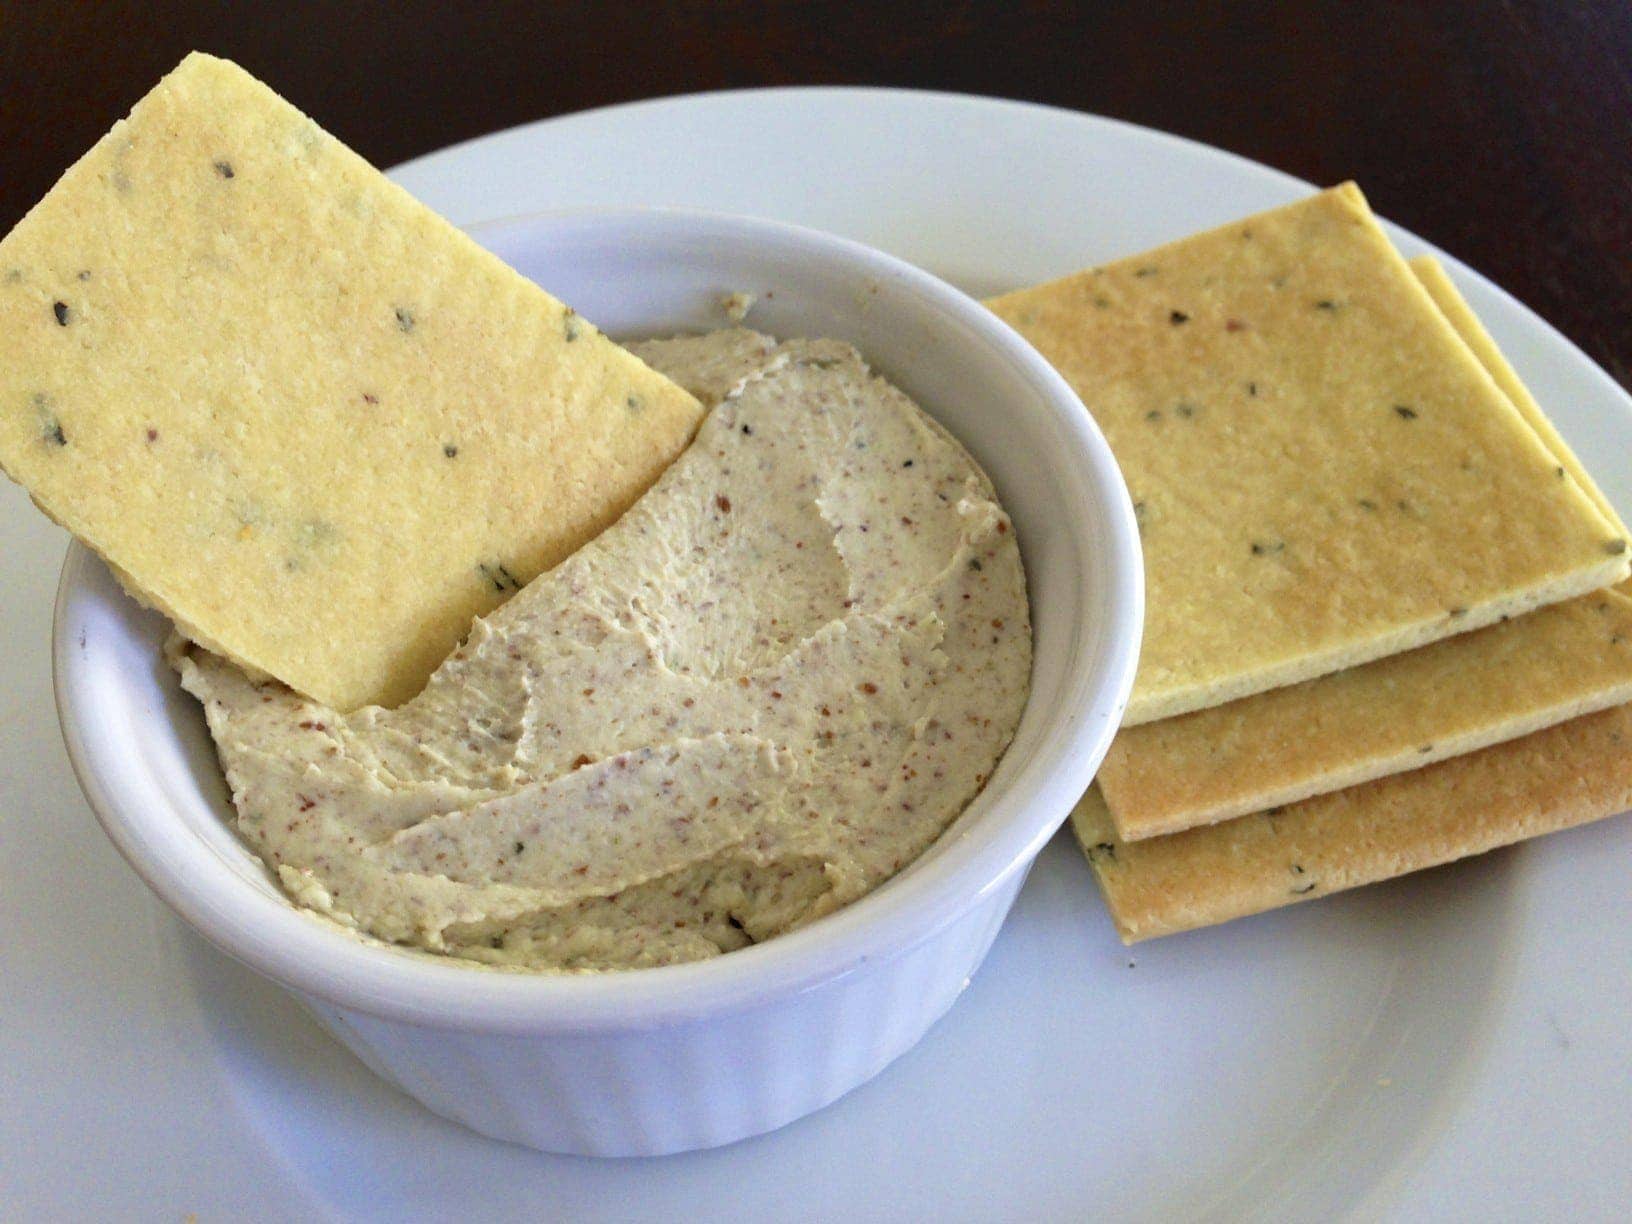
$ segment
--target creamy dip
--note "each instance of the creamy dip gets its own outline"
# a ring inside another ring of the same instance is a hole
[[[172,650],[186,688],[203,702],[246,839],[300,904],[384,940],[507,967],[560,970],[631,968],[707,957],[781,934],[862,896],[921,855],[980,790],[1012,737],[1028,692],[1031,644],[1027,599],[1014,533],[984,474],[954,440],[842,343],[776,340],[737,329],[631,346],[713,407],[692,446],[615,526],[481,621],[411,702],[341,715],[192,646]]]

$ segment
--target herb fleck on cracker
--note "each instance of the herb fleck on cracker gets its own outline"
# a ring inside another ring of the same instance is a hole
[[[63,428],[53,408],[49,397],[43,393],[34,393],[32,401],[39,424],[41,437],[46,443],[60,447],[66,446],[68,440]]]
[[[335,524],[324,519],[309,519],[296,527],[296,542],[308,550],[326,549],[338,542],[341,532]]]
[[[478,563],[477,570],[482,578],[497,592],[504,592],[520,590],[523,584],[500,561],[491,563]]]

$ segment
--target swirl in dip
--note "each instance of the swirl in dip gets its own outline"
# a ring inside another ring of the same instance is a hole
[[[842,343],[784,342],[741,329],[631,346],[713,407],[692,446],[615,526],[481,620],[411,702],[341,715],[190,645],[171,648],[185,687],[203,702],[246,838],[298,903],[384,940],[500,966],[540,970],[612,970],[704,958],[772,937],[861,897],[920,856],[980,790],[1012,737],[1028,692],[1031,644],[1027,599],[1015,535],[984,474],[959,444]]]

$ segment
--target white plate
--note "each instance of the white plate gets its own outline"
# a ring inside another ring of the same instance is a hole
[[[1081,859],[1063,835],[1043,854],[981,975],[918,1049],[836,1106],[775,1134],[720,1151],[635,1163],[547,1157],[478,1139],[412,1106],[327,1040],[293,1003],[193,938],[146,891],[103,839],[73,784],[54,724],[47,666],[50,600],[65,540],[9,485],[0,490],[0,622],[9,648],[0,683],[0,1213],[22,1217],[91,1216],[436,1219],[467,1209],[484,1218],[967,1220],[1616,1217],[1632,1199],[1632,823],[1623,818],[1405,880],[1130,951],[1117,944]],[[894,90],[783,90],[694,97],[615,108],[506,132],[402,166],[396,178],[458,223],[577,204],[686,203],[803,222],[882,246],[981,293],[1032,282],[1297,197],[1305,184],[1217,151],[1114,122],[1024,105]],[[1632,402],[1558,334],[1494,286],[1452,261],[1457,282],[1623,512],[1631,509]],[[1407,254],[1428,248],[1397,231]]]

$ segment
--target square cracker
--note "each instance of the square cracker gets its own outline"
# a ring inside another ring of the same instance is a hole
[[[1125,722],[1131,725],[1206,707],[1361,664],[1610,584],[1627,575],[1627,541],[1572,481],[1556,476],[1557,463],[1444,318],[1380,229],[1357,188],[1346,184],[1292,205],[988,303],[1066,376],[1098,421],[1121,465],[1140,517],[1148,586],[1144,647]]]
[[[1238,817],[1452,757],[1594,711],[1632,701],[1632,598],[1608,589],[1534,611],[1515,619],[1358,667],[1219,706],[1119,731],[1096,777],[1120,840],[1137,841]]]
[[[1121,841],[1157,836],[1281,805],[1517,737],[1570,718],[1632,700],[1632,599],[1608,590],[1554,605],[1513,620],[1331,675],[1255,695],[1228,704],[1121,730],[1108,753],[1096,779]],[[1619,531],[1620,519],[1507,363],[1437,263],[1424,256],[1410,265],[1464,340],[1559,461]]]
[[[1632,806],[1632,706],[1623,705],[1550,727],[1519,739],[1265,813],[1141,842],[1119,843],[1097,788],[1089,791],[1072,815],[1073,828],[1088,857],[1121,939],[1128,943],[1218,923],[1401,875],[1623,812]]]
[[[478,616],[611,523],[685,447],[701,417],[701,405],[388,181],[273,92],[228,62],[192,54],[70,170],[0,244],[0,466],[50,515],[107,559],[134,595],[164,612],[199,643],[340,709],[410,697]]]

